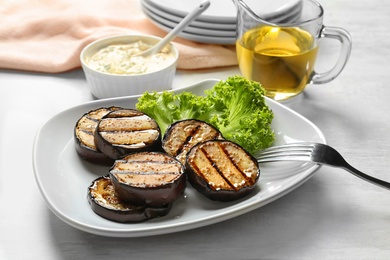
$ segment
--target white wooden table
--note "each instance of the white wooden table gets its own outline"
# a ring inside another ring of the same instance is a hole
[[[340,169],[323,167],[309,180],[296,190],[272,203],[244,215],[217,224],[183,232],[150,237],[120,239],[93,235],[74,228],[64,223],[49,210],[36,185],[31,161],[33,141],[37,130],[46,121],[61,111],[92,99],[82,70],[56,75],[0,70],[0,259],[390,259],[390,192],[365,182]],[[325,25],[345,27],[353,37],[353,50],[348,65],[340,76],[332,82],[321,86],[309,86],[304,94],[287,105],[312,121],[323,131],[329,144],[339,150],[350,163],[365,172],[390,181],[390,64],[390,3],[385,1],[321,0],[325,10]],[[209,78],[223,78],[239,72],[236,67],[216,70],[189,72],[179,72],[174,87],[185,85]],[[337,46],[324,47],[321,55],[331,60],[331,54]]]

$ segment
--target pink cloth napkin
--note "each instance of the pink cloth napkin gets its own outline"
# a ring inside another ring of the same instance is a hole
[[[155,25],[143,14],[139,0],[0,0],[0,68],[52,73],[58,73],[74,69],[80,66],[79,56],[82,49],[89,43],[97,39],[108,36],[138,32],[163,37],[167,33]],[[234,46],[227,46],[197,43],[177,37],[174,42],[180,53],[178,69],[197,69],[236,65],[237,61]]]

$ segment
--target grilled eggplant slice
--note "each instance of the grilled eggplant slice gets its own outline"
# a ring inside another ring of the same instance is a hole
[[[162,143],[162,147],[165,152],[177,158],[181,162],[185,165],[186,156],[187,152],[196,144],[204,141],[218,139],[223,139],[222,134],[215,128],[209,124],[205,122],[199,120],[189,119],[178,121],[169,126],[164,136]]]
[[[84,114],[77,122],[74,128],[75,147],[78,154],[81,158],[92,163],[103,165],[113,165],[114,160],[98,150],[95,144],[94,135],[95,130],[101,118],[110,112],[116,110],[123,109],[118,107],[97,108],[99,109],[92,110]]]
[[[232,201],[243,197],[251,192],[255,187],[260,175],[260,170],[256,159],[239,145],[233,142],[225,140],[213,140],[200,143],[195,146],[188,152],[186,162],[186,168],[188,175],[188,180],[194,188],[207,197],[212,200],[219,201]]]
[[[154,218],[164,216],[168,214],[171,208],[171,203],[158,208],[154,208],[147,206],[136,206],[119,200],[115,193],[114,188],[109,177],[110,176],[102,176],[93,181],[91,185],[88,188],[88,193],[87,198],[92,210],[98,215],[109,220],[123,223],[132,222],[140,222]]]
[[[156,150],[161,150],[161,133],[158,125],[155,120],[140,111],[133,109],[124,109],[122,110],[117,110],[109,113],[102,118],[98,124],[94,135],[97,148],[106,155],[115,160],[133,152]]]
[[[113,166],[110,170],[110,177],[115,188],[116,193],[120,199],[135,205],[147,205],[155,207],[159,207],[170,204],[181,196],[184,192],[186,185],[186,176],[184,173],[184,166],[175,158],[167,154],[160,152],[140,152],[131,154],[120,160],[116,160]]]

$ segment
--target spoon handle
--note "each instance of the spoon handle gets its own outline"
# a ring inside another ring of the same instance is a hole
[[[209,0],[205,0],[200,3],[200,5],[193,10],[181,20],[179,24],[172,29],[162,40],[153,47],[153,53],[157,53],[158,52],[170,42],[190,23],[195,19],[202,13],[210,6],[210,2]]]

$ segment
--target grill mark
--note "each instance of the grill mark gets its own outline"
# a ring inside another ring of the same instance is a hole
[[[118,119],[128,117],[132,118],[133,117],[148,117],[147,115],[139,111],[131,109],[120,109],[118,110],[110,111],[109,116],[108,114],[107,118],[116,119]],[[112,112],[114,113],[111,113]]]
[[[137,171],[139,172],[131,171],[126,171],[112,170],[111,173],[118,175],[122,175],[122,174],[126,175],[126,174],[143,175],[178,175],[181,173],[177,172],[153,172]]]
[[[95,132],[83,129],[79,129],[78,131],[82,132],[88,135],[93,135],[94,133]]]
[[[145,160],[117,160],[118,162],[127,163],[142,163],[159,164],[177,164],[173,161],[161,161]]]
[[[192,162],[191,167],[194,168],[195,172],[201,177],[206,180],[205,176],[204,175],[200,169],[199,168],[197,164],[193,163]]]
[[[142,115],[138,116],[134,116],[114,117],[110,117],[106,118],[109,123],[111,120],[112,125],[116,126],[115,123],[120,123],[127,120],[131,120],[134,119],[135,123],[134,128],[130,130],[105,130],[105,132],[125,132],[140,131],[144,130],[157,129],[158,126],[154,124],[153,119],[152,119],[145,115]],[[151,128],[147,125],[144,126],[146,127],[139,127],[139,124],[143,121],[149,123],[151,122]],[[100,124],[99,130],[102,130],[102,128],[107,128],[107,125],[102,126],[105,122],[107,124],[106,120],[103,119],[98,121],[102,121],[101,126]],[[155,127],[157,128],[153,128],[153,125],[157,126]],[[137,128],[137,124],[138,122],[138,126]],[[121,126],[118,127],[121,128]]]
[[[226,156],[232,164],[236,168],[238,172],[240,172],[242,176],[249,185],[253,185],[254,183],[251,178],[246,175],[243,171],[235,162],[233,158],[232,158],[227,150],[226,148],[225,150],[225,145],[218,143],[218,145],[223,151]]]
[[[78,123],[78,128],[80,125],[80,120],[82,120],[82,118],[86,118],[84,119],[89,120],[96,124],[94,128],[95,129],[90,130],[80,129],[77,130],[84,132],[84,133],[93,135],[96,128],[98,124],[101,120],[103,118],[99,117],[101,118],[92,117],[91,112],[86,114],[81,118],[80,119]],[[108,110],[107,109],[106,114],[107,114],[112,111]]]
[[[85,117],[90,120],[97,123],[101,120],[101,118],[99,119],[91,117],[88,113]]]
[[[176,151],[176,155],[178,155],[182,153],[184,148],[192,139],[195,134],[199,131],[201,127],[200,125],[196,125],[196,127],[191,130],[191,131],[184,142],[181,143],[181,144]]]
[[[253,185],[254,183],[252,179],[246,175],[240,167],[235,162],[233,158],[232,158],[227,150],[224,145],[220,143],[216,143],[217,146],[222,150],[224,155],[226,159],[230,161],[230,162],[234,167],[241,175],[245,181],[247,185]],[[237,190],[241,189],[240,187],[236,187],[229,178],[225,177],[222,170],[217,166],[216,162],[213,161],[211,157],[203,147],[200,147],[201,151],[203,152],[210,163],[211,166],[216,169],[216,170],[219,174],[229,185],[229,186],[235,190]],[[202,177],[208,181],[209,181],[203,174],[202,172]],[[200,172],[198,167],[197,172]]]
[[[151,175],[155,174],[160,175],[167,175],[165,174],[177,175],[181,174],[180,171],[163,172],[159,171],[152,172],[142,171],[129,171],[117,169],[113,169],[111,172],[115,174],[127,174],[132,173],[140,175]],[[141,164],[145,163],[157,165],[167,165],[165,164],[177,165],[177,163],[173,161],[163,161],[143,160],[118,160],[118,162],[121,162],[125,164],[135,164],[133,163]]]
[[[133,174],[136,175],[177,175],[181,174],[177,172],[163,172],[165,173],[159,172],[148,172],[140,171],[136,172],[130,171],[121,171],[114,170],[110,171],[114,174],[119,175]]]
[[[148,116],[144,114],[130,115],[114,115],[110,114],[104,119],[121,120],[125,120],[130,118],[136,120],[145,120],[152,121],[152,119]]]
[[[109,134],[120,134],[122,133],[124,135],[132,133],[138,134],[136,133],[147,133],[151,135],[155,132],[156,133],[158,133],[158,130],[154,129],[145,129],[147,130],[143,130],[125,131],[108,131],[100,132],[101,136],[106,140],[108,140],[108,138],[106,138],[104,134],[106,133]],[[153,143],[156,140],[148,138],[147,140],[143,140],[140,142],[131,142],[135,140],[131,138],[125,138],[129,141],[125,142],[112,143],[114,144],[112,145],[119,145],[117,146],[124,145],[133,145],[141,143],[143,143],[146,145]]]
[[[85,139],[81,137],[81,133],[83,133],[89,136],[93,136],[95,131],[98,124],[101,120],[102,117],[97,118],[91,116],[91,113],[98,111],[96,110],[88,112],[88,113],[83,115],[78,121],[75,132],[78,140],[85,146],[91,149],[97,150],[96,145],[91,145],[84,140]],[[91,121],[91,124],[95,124],[93,127],[85,129],[81,129],[81,127],[85,121]],[[110,112],[111,111],[107,109],[106,114]]]
[[[96,128],[97,125],[100,120],[95,119],[88,116],[81,117],[77,124],[76,129],[76,131],[80,131],[86,133],[92,133],[93,135],[93,132]],[[91,121],[96,124],[92,129],[86,128],[88,129],[82,129],[81,127],[84,125],[83,118],[85,118],[85,121]]]
[[[119,110],[121,108],[115,107],[109,107],[107,108],[102,108],[94,110],[92,110],[82,116],[83,119],[83,117],[96,123],[97,123],[105,116],[109,113],[115,111]],[[99,117],[95,116],[97,115],[100,114],[100,116]]]
[[[141,133],[147,133],[152,134],[156,132],[158,133],[158,129],[153,127],[141,128],[137,129],[136,126],[134,129],[128,130],[117,130],[101,131],[102,137],[104,133],[116,135],[117,134],[122,134],[124,135],[134,133],[134,134]],[[153,121],[149,117],[143,114],[137,114],[130,116],[123,116],[123,114],[112,116],[107,118],[110,120],[119,120],[118,123],[121,120],[133,119],[138,120]],[[136,143],[132,142],[133,138],[129,138],[127,142],[123,142],[114,145],[124,146],[129,145],[134,145],[140,143],[138,142]],[[145,140],[141,141],[146,145],[152,144],[154,140],[155,139],[151,140],[147,139],[149,140]],[[108,140],[107,139],[103,137],[104,139]]]
[[[202,147],[199,149],[203,152],[210,163],[211,166],[218,172],[222,179],[224,179],[227,184],[229,184],[229,185],[232,189],[236,191],[240,189],[239,188],[234,186],[229,179],[225,177],[221,170],[212,159],[211,157],[203,147]],[[202,176],[205,180],[209,181],[203,174],[202,172]]]
[[[132,133],[141,132],[156,131],[157,133],[157,129],[151,128],[149,129],[133,130],[129,130],[125,131],[121,130],[119,131],[115,130],[111,131],[101,131],[101,133],[114,133],[112,134],[119,133]]]
[[[120,182],[125,183],[132,183],[132,185],[145,184],[143,179],[140,180],[136,178],[159,178],[157,179],[151,179],[152,183],[146,182],[151,185],[151,184],[156,181],[163,183],[169,183],[176,180],[180,177],[182,173],[180,164],[173,160],[153,161],[156,157],[152,156],[151,158],[145,159],[140,158],[127,160],[127,159],[122,160],[118,160],[113,169],[110,170],[110,173],[114,175]],[[133,165],[138,165],[136,164],[140,164],[140,169],[130,167]],[[167,166],[167,171],[164,171],[164,166]],[[164,165],[161,169],[159,165]],[[161,176],[161,180],[160,177],[152,177],[154,176]],[[152,166],[150,168],[147,166]]]

